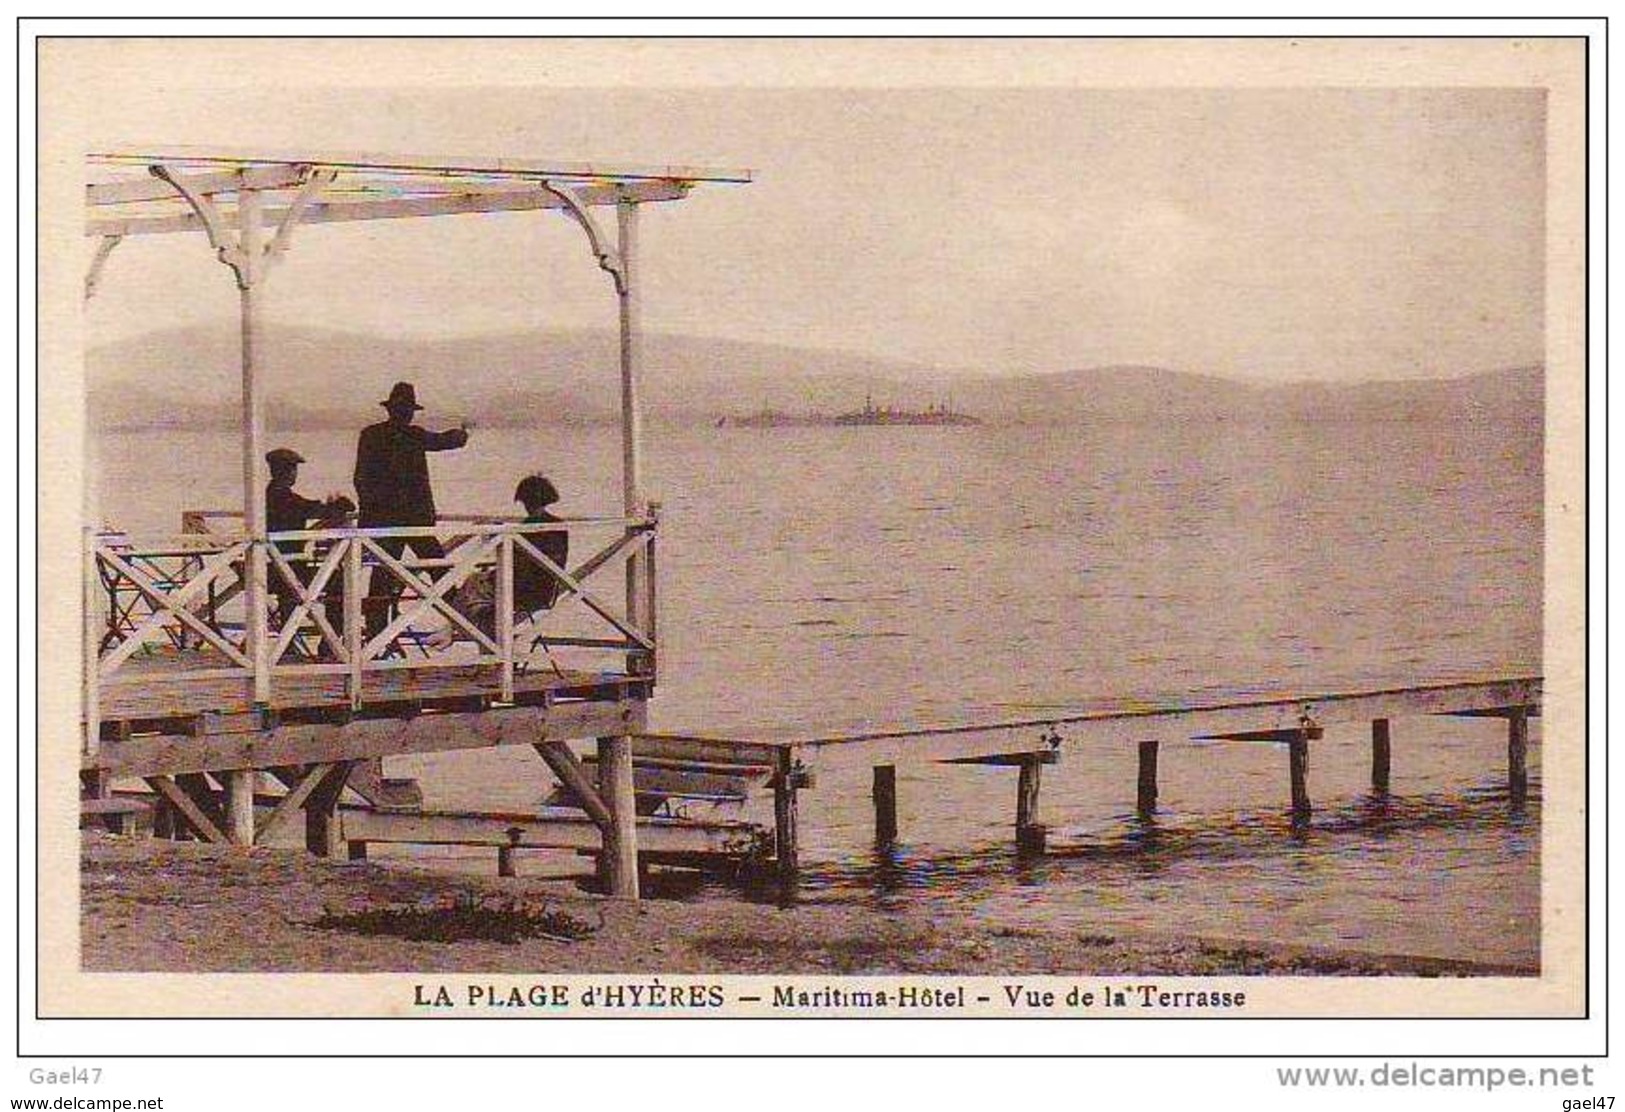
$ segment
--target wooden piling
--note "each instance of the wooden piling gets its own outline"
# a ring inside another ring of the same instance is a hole
[[[242,769],[225,773],[227,802],[227,833],[233,845],[248,847],[254,844],[255,831],[254,812],[254,791],[256,775],[252,769]]]
[[[1043,762],[1041,755],[1030,755],[1021,760],[1019,767],[1016,820],[1016,838],[1018,850],[1024,853],[1042,853],[1045,847],[1046,831],[1037,821]]]
[[[1288,741],[1291,790],[1291,805],[1292,819],[1295,824],[1306,823],[1311,816],[1312,808],[1307,784],[1308,764],[1308,746],[1307,731],[1299,731]]]
[[[872,792],[875,815],[875,844],[882,847],[891,846],[896,842],[898,831],[897,807],[896,770],[895,765],[878,765],[873,767],[873,785]]]
[[[1155,813],[1158,794],[1158,770],[1159,742],[1155,741],[1139,742],[1138,754],[1137,813],[1143,819],[1150,819]]]
[[[1375,794],[1385,796],[1390,792],[1391,766],[1391,743],[1390,720],[1385,718],[1379,718],[1372,721],[1372,751],[1371,780],[1372,790]]]
[[[1508,793],[1510,808],[1520,812],[1526,806],[1528,786],[1527,777],[1528,707],[1515,707],[1508,713]]]
[[[611,822],[604,830],[600,863],[607,893],[614,896],[635,899],[639,896],[636,835],[636,821],[631,738],[625,735],[598,738],[598,765],[599,793],[611,816]]]
[[[779,879],[787,885],[793,885],[798,873],[797,786],[793,754],[788,748],[778,754],[773,782],[775,810],[775,858]]]

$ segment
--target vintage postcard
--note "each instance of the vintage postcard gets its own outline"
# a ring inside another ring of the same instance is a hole
[[[1585,38],[769,39],[179,38],[40,39],[40,632],[37,1013],[42,1017],[985,1019],[1583,1018],[1589,951],[1585,561],[1587,45]]]

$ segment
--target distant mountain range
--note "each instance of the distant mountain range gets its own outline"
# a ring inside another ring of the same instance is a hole
[[[1152,367],[1110,366],[1048,373],[1004,374],[955,371],[843,352],[655,333],[644,338],[643,404],[649,421],[673,424],[706,424],[767,409],[796,413],[847,411],[871,395],[877,405],[911,408],[946,402],[991,424],[1113,423],[1176,420],[1399,420],[1437,418],[1540,420],[1544,389],[1543,368],[1524,367],[1445,379],[1377,381],[1348,385],[1304,383],[1264,386]],[[618,340],[612,333],[584,331],[512,333],[443,340],[392,339],[321,330],[272,327],[265,341],[269,428],[355,428],[380,418],[378,403],[396,379],[414,381],[430,424],[468,420],[487,427],[613,424],[619,415]],[[91,351],[88,356],[90,424],[99,429],[235,427],[240,421],[238,336],[232,327],[167,330]]]

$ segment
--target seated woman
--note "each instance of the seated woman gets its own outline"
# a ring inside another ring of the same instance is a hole
[[[537,611],[551,609],[557,600],[561,586],[558,579],[521,546],[516,545],[513,558],[514,619],[521,622]],[[486,569],[476,573],[451,593],[450,604],[489,637],[495,639],[497,586],[495,569]],[[547,509],[560,499],[556,487],[542,474],[533,474],[520,481],[513,497],[525,507],[527,523],[549,523],[561,521]],[[557,567],[565,568],[569,549],[568,534],[562,530],[550,531],[525,531],[519,535]],[[454,625],[430,638],[431,647],[444,648],[456,640],[467,638],[466,631]]]
[[[516,614],[528,614],[553,607],[559,594],[560,582],[527,552],[517,548],[514,563],[514,598]],[[533,474],[520,481],[513,497],[525,507],[527,523],[557,522],[561,520],[547,509],[560,499],[555,485],[542,474]],[[560,531],[528,531],[522,534],[525,540],[552,563],[562,569],[566,567],[569,546],[567,532]]]

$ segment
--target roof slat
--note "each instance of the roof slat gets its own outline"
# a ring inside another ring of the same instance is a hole
[[[308,165],[336,169],[422,172],[445,174],[478,174],[515,177],[566,177],[632,181],[643,180],[681,180],[697,182],[749,183],[754,173],[748,169],[683,166],[645,166],[614,163],[588,163],[542,159],[519,159],[472,156],[438,157],[331,151],[279,151],[158,145],[91,152],[92,161],[119,163],[186,163],[204,166],[238,166],[260,164]]]

